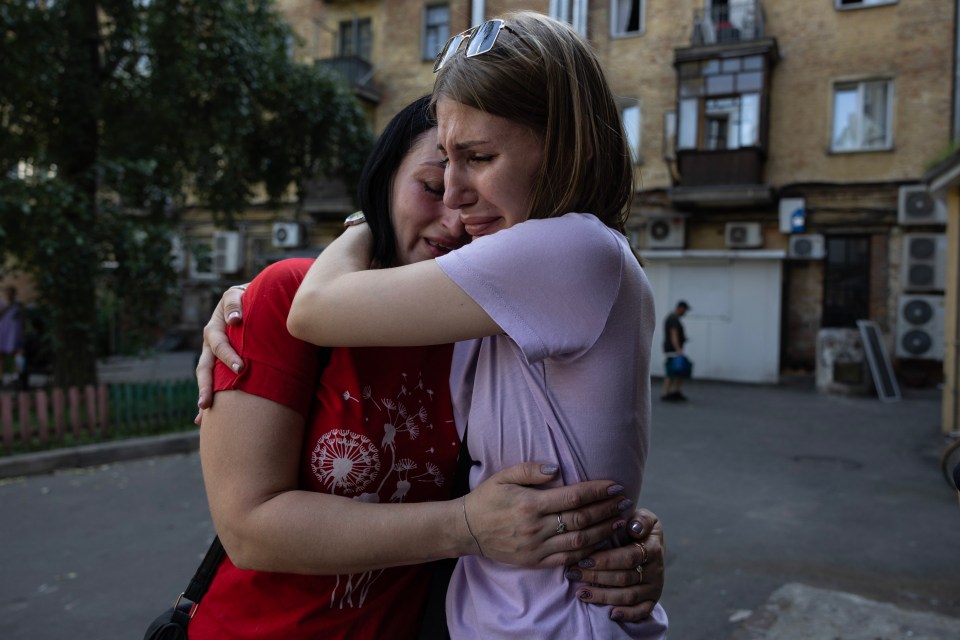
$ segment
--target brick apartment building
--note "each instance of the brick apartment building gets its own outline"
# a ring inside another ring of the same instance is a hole
[[[377,132],[401,106],[431,90],[433,57],[449,36],[511,9],[537,10],[569,21],[596,49],[619,99],[636,164],[637,187],[631,219],[631,239],[645,260],[661,317],[682,297],[693,306],[685,321],[698,377],[749,382],[776,382],[785,371],[816,371],[829,387],[868,388],[867,369],[855,321],[873,320],[903,382],[928,385],[940,379],[944,354],[943,319],[946,260],[946,207],[923,183],[924,173],[947,153],[957,130],[957,3],[943,0],[559,0],[509,1],[279,0],[278,5],[300,37],[297,58],[336,70],[352,83]],[[198,291],[208,299],[226,282],[244,280],[271,259],[321,246],[336,230],[336,221],[353,208],[348,194],[320,183],[299,220],[289,211],[255,211],[224,244],[236,246],[232,273],[214,269],[200,275]],[[213,230],[199,222],[187,231],[188,243],[209,238]],[[225,254],[212,243],[221,264]]]

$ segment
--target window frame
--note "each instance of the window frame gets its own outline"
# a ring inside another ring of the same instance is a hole
[[[428,4],[424,6],[421,35],[421,55],[422,61],[426,61],[433,62],[436,58],[442,48],[451,36],[450,33],[450,4],[445,2]],[[428,35],[431,31],[431,28],[436,29],[440,28],[441,26],[444,30],[437,42],[436,51],[428,51]],[[446,18],[444,23],[440,23],[430,24],[429,19],[432,11],[438,9],[445,9],[446,13]]]
[[[609,4],[610,24],[610,37],[615,39],[639,36],[645,34],[646,24],[646,0],[626,0],[638,4],[639,18],[639,28],[635,31],[621,31],[617,29],[617,10],[621,2],[625,0],[610,0]]]
[[[642,143],[643,141],[643,112],[640,99],[630,99],[622,100],[619,106],[619,113],[624,130],[626,142],[631,156],[632,165],[639,165],[643,163]],[[630,129],[627,125],[627,111],[635,110],[636,116],[635,139],[631,139]]]
[[[556,19],[571,25],[583,38],[587,38],[589,4],[588,0],[550,0],[549,4],[548,15]]]
[[[364,17],[358,17],[353,20],[340,21],[338,24],[337,37],[337,53],[338,57],[355,57],[368,62],[372,62],[373,52],[373,31],[372,18],[368,16]],[[353,29],[356,24],[356,41],[351,33],[350,39],[352,52],[348,53],[346,46],[346,41],[344,37],[345,27]],[[363,28],[368,28],[368,37],[366,43],[370,49],[365,51],[363,46],[364,42]]]
[[[895,82],[893,78],[880,76],[854,79],[834,80],[831,85],[830,125],[828,149],[831,154],[866,153],[891,151],[894,147]],[[865,91],[867,86],[872,84],[884,84],[886,89],[885,102],[885,124],[884,141],[882,145],[865,146],[863,140],[864,135],[862,131],[857,134],[860,138],[855,148],[841,148],[837,146],[837,107],[838,91],[856,88],[857,98],[857,115],[861,122],[865,121]]]

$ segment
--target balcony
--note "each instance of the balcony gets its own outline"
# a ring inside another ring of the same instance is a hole
[[[716,3],[708,8],[701,8],[694,11],[693,29],[691,45],[696,47],[738,42],[745,42],[764,38],[764,16],[762,6],[758,0],[746,0],[721,4]]]
[[[375,88],[372,82],[373,74],[373,67],[371,63],[357,56],[340,56],[316,60],[316,65],[339,76],[352,85],[357,96],[372,103],[379,103],[381,97],[379,90]]]
[[[669,191],[671,200],[676,206],[719,207],[736,207],[766,205],[773,201],[773,190],[763,183],[764,154],[761,149],[754,147],[720,150],[697,150],[677,151],[678,168],[681,178],[678,184]]]

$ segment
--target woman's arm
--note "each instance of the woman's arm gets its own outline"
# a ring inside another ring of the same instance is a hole
[[[554,479],[554,474],[540,473],[536,464],[518,465],[495,475],[461,500],[398,504],[369,504],[334,495],[299,490],[297,477],[302,444],[303,418],[292,409],[241,391],[221,391],[214,407],[204,412],[201,434],[201,457],[205,484],[214,524],[231,559],[239,568],[310,574],[336,574],[424,562],[482,552],[488,557],[522,566],[563,566],[587,556],[593,547],[625,524],[619,513],[629,502],[610,490],[611,481],[595,481],[541,491],[518,485],[538,485]],[[556,535],[556,513],[562,510],[570,532]],[[464,507],[476,540],[467,528]]]
[[[298,290],[288,317],[287,326],[291,335],[310,343],[328,346],[414,346],[447,343],[501,333],[500,328],[480,306],[444,273],[434,260],[388,269],[369,270],[372,237],[367,224],[350,226],[320,254]]]

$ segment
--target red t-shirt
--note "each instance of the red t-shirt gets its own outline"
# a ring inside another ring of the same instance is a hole
[[[239,376],[218,362],[215,374],[215,390],[240,390],[278,402],[299,411],[306,420],[300,467],[300,488],[372,502],[414,502],[448,499],[460,443],[453,419],[449,390],[449,372],[453,345],[418,348],[334,348],[322,373],[322,350],[289,336],[285,322],[294,294],[313,260],[292,258],[270,266],[251,283],[243,297],[244,313],[242,326],[228,328],[228,336],[246,365]],[[190,640],[333,638],[415,638],[431,570],[426,564],[346,575],[314,576],[239,570],[226,558],[190,624]]]

